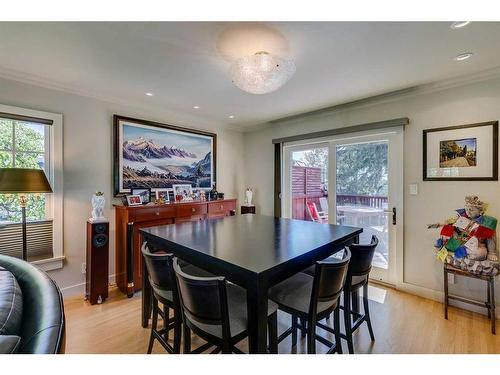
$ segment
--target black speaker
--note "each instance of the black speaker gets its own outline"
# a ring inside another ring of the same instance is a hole
[[[87,222],[87,240],[86,263],[86,290],[85,295],[91,304],[102,303],[108,296],[108,282],[109,274],[108,270],[109,264],[109,223],[95,223]]]

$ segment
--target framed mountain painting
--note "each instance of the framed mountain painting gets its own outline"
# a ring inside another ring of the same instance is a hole
[[[143,120],[114,115],[113,117],[114,135],[114,195],[129,194],[132,188],[149,188],[154,192],[158,190],[171,189],[173,184],[191,184],[193,188],[210,190],[216,178],[216,134]]]
[[[498,121],[490,121],[481,123],[429,129],[423,130],[423,181],[485,181],[498,180]]]

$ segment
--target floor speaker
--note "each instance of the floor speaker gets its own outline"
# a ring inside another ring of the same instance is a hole
[[[91,304],[102,303],[108,296],[109,240],[109,222],[104,222],[94,223],[87,221],[87,239],[86,262],[86,288],[85,297],[89,300]]]

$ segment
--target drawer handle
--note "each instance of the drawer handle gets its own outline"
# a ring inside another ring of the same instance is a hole
[[[220,205],[220,209],[223,210],[224,206],[222,205]]]
[[[158,216],[161,214],[159,213],[161,212],[157,211],[154,213]]]
[[[196,210],[193,206],[192,211],[193,213],[197,211]]]

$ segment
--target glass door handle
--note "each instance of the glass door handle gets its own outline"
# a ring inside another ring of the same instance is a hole
[[[397,223],[397,211],[396,207],[393,207],[392,210],[385,210],[382,212],[387,213],[392,213],[392,221],[393,225],[396,225]]]

